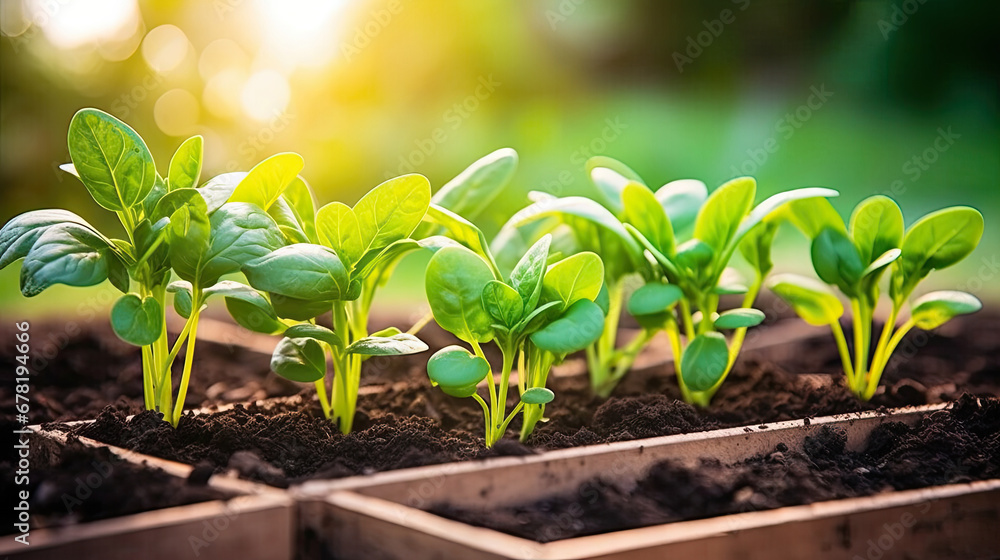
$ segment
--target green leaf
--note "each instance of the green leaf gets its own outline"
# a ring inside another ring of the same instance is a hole
[[[516,151],[510,148],[501,148],[478,160],[453,179],[444,185],[434,196],[431,202],[454,213],[469,219],[474,219],[492,204],[513,176],[517,168],[518,158]]]
[[[739,247],[740,252],[747,261],[757,272],[759,278],[765,277],[773,267],[771,256],[771,250],[774,238],[778,228],[778,223],[769,221],[765,222],[749,230],[740,242]]]
[[[267,334],[276,334],[285,330],[285,325],[277,319],[277,314],[269,302],[266,308],[239,299],[226,298],[225,303],[230,316],[240,325],[250,331]]]
[[[274,220],[287,243],[291,244],[298,243],[309,243],[310,241],[296,212],[282,195],[268,210],[267,214]]]
[[[75,114],[70,123],[68,137],[69,152],[75,168],[81,180],[96,202],[104,208],[114,211],[124,211],[140,203],[153,187],[156,175],[153,158],[141,137],[128,125],[105,112],[94,109],[82,109]]]
[[[673,229],[670,220],[652,192],[647,187],[633,182],[625,186],[622,196],[624,202],[623,221],[631,224],[639,231],[665,255],[673,255],[675,250]]]
[[[240,182],[229,199],[230,202],[242,202],[254,204],[265,210],[270,208],[303,169],[304,161],[299,154],[289,152],[274,155],[257,164]]]
[[[145,346],[153,344],[160,336],[163,328],[163,310],[156,299],[152,297],[141,298],[136,294],[130,293],[119,298],[113,306],[111,312],[111,323],[114,331],[122,340],[137,346]]]
[[[790,274],[784,274],[773,277],[768,283],[769,287],[773,292],[790,305],[803,320],[814,326],[825,326],[839,320],[844,312],[844,306],[828,286],[812,279]]]
[[[153,210],[162,197],[166,195],[168,191],[164,180],[157,173],[152,188],[143,199],[140,205],[142,212],[142,216],[149,218]]]
[[[876,195],[868,198],[857,205],[850,219],[849,231],[857,250],[863,265],[867,267],[886,252],[901,247],[904,231],[904,223],[901,211],[896,203],[891,199],[881,195]]]
[[[588,176],[592,176],[593,171],[598,168],[605,168],[613,171],[628,180],[644,185],[646,184],[641,177],[632,169],[625,164],[618,160],[607,156],[597,155],[589,158],[584,165]]]
[[[430,200],[430,184],[426,178],[418,174],[408,174],[388,180],[377,186],[368,193],[354,206],[353,211],[357,218],[361,236],[362,254],[371,250],[380,250],[394,242],[407,238],[422,220],[427,211]]]
[[[511,330],[522,334],[529,334],[538,330],[559,316],[561,307],[561,302],[553,302],[542,304],[529,314],[517,325]]]
[[[236,281],[223,280],[210,287],[203,290],[203,294],[205,298],[216,295],[222,296],[229,300],[239,300],[248,303],[269,314],[271,319],[277,319],[270,304],[265,297],[251,287]]]
[[[296,244],[280,248],[266,255],[246,263],[242,268],[251,286],[256,289],[300,300],[313,301],[329,301],[345,299],[350,287],[350,282],[347,270],[334,251],[321,245],[305,244]]]
[[[725,337],[721,334],[716,332],[708,332],[696,336],[690,343],[684,352],[681,364],[682,379],[689,390],[700,392],[709,390],[720,380],[725,373],[728,365],[729,353]]]
[[[170,161],[168,175],[168,190],[172,191],[181,188],[197,188],[202,169],[203,149],[203,138],[199,135],[187,139],[180,145]]]
[[[658,189],[654,195],[670,219],[674,231],[678,234],[689,231],[693,227],[699,211],[704,204],[708,197],[707,188],[703,182],[691,179],[671,181]]]
[[[554,400],[555,396],[553,392],[547,388],[543,387],[533,387],[527,389],[520,397],[521,402],[532,405],[541,405],[546,404]]]
[[[284,335],[289,338],[310,338],[324,342],[334,348],[338,349],[342,349],[344,345],[343,339],[332,330],[322,326],[307,323],[294,325],[285,330]]]
[[[187,205],[197,205],[207,217],[209,215],[207,206],[199,190],[194,188],[178,188],[162,196],[151,211],[148,218],[152,222],[156,222],[163,218],[169,218],[180,208]]]
[[[295,177],[287,187],[281,197],[288,203],[306,235],[308,242],[319,243],[316,227],[315,218],[316,211],[312,191],[307,182],[300,177]]]
[[[365,250],[357,217],[351,208],[341,202],[332,202],[320,208],[316,215],[316,223],[317,233],[320,243],[333,249],[349,269],[360,260]]]
[[[633,182],[626,177],[611,169],[603,167],[596,167],[588,172],[591,179],[600,194],[605,207],[613,214],[620,217],[628,204],[623,197],[623,193],[627,185]],[[646,188],[642,183],[635,183],[641,187]]]
[[[49,227],[64,223],[76,224],[91,231],[94,235],[104,239],[109,247],[112,243],[105,238],[85,220],[79,216],[69,211],[58,209],[45,209],[22,213],[8,221],[0,231],[0,269],[4,268],[15,261],[25,257],[38,239]]]
[[[331,311],[331,301],[323,301],[305,300],[293,298],[274,293],[270,293],[269,295],[273,309],[278,317],[298,321],[307,321]]]
[[[504,227],[518,228],[551,217],[564,218],[570,216],[583,219],[610,233],[622,243],[627,253],[623,258],[630,258],[637,262],[641,261],[643,252],[638,243],[623,225],[608,209],[596,202],[584,197],[576,196],[548,199],[530,205],[514,214]]]
[[[895,248],[888,250],[872,262],[862,273],[862,277],[865,278],[875,273],[880,271],[900,257],[902,253],[901,249]]]
[[[108,278],[109,268],[108,253],[113,251],[105,239],[96,235],[90,228],[74,223],[63,223],[50,226],[39,236],[25,257],[20,274],[21,292],[27,297],[35,296],[54,284],[64,284],[78,287],[93,286]]]
[[[414,335],[406,333],[401,333],[390,336],[368,336],[357,340],[347,347],[346,352],[350,354],[356,354],[368,356],[383,356],[416,354],[428,350],[428,346]]]
[[[224,205],[210,217],[211,228],[210,245],[205,255],[200,273],[200,286],[210,286],[216,284],[221,276],[240,271],[243,264],[262,257],[284,245],[284,239],[273,219],[257,206],[245,203],[233,202]]]
[[[839,192],[835,190],[821,187],[807,187],[779,193],[768,198],[755,207],[741,223],[735,238],[738,240],[785,204],[798,200],[839,196]]]
[[[697,238],[693,238],[683,243],[677,247],[677,252],[672,261],[679,267],[685,268],[694,273],[707,270],[713,259],[715,252],[709,244]]]
[[[828,199],[820,197],[815,197],[791,201],[781,208],[781,215],[804,233],[810,240],[815,239],[824,229],[833,229],[840,233],[847,233],[844,221],[831,204]]]
[[[496,276],[500,276],[499,270],[489,249],[488,242],[480,229],[464,218],[442,207],[430,205],[424,218],[425,223],[437,225],[444,234],[483,257],[490,266]]]
[[[523,255],[515,266],[510,276],[510,283],[520,296],[523,303],[523,310],[534,310],[540,298],[542,289],[542,283],[546,270],[547,261],[552,238],[551,234],[546,234],[535,243]]]
[[[581,299],[572,304],[562,316],[530,335],[531,342],[537,347],[557,355],[565,355],[585,348],[596,341],[603,331],[605,318],[604,314],[598,305],[589,299]]]
[[[971,294],[959,291],[936,291],[924,295],[914,301],[912,307],[911,318],[917,327],[926,330],[930,330],[940,326],[956,316],[973,313],[982,309],[982,302]]]
[[[542,300],[547,302],[552,301],[560,301],[564,310],[578,300],[584,299],[593,301],[597,296],[603,283],[604,269],[602,261],[596,254],[589,252],[584,252],[573,255],[550,266],[543,277],[542,290]]]
[[[126,265],[120,260],[118,256],[109,251],[106,255],[108,266],[108,279],[111,284],[122,293],[127,293],[130,287],[130,277]],[[161,281],[155,278],[152,281],[152,285],[161,285],[165,280]],[[165,272],[169,275],[169,269]]]
[[[524,307],[521,297],[516,290],[500,281],[494,280],[487,283],[482,292],[482,300],[483,306],[492,317],[506,327],[511,327],[517,324],[522,317]]]
[[[626,229],[641,245],[670,276],[675,277],[679,275],[677,265],[669,258],[661,252],[640,232],[636,228],[630,224],[625,224]]]
[[[207,213],[211,215],[229,201],[238,185],[247,177],[248,173],[244,172],[232,172],[219,175],[212,178],[203,185],[198,188],[207,205]]]
[[[722,185],[710,195],[698,213],[695,224],[694,236],[703,241],[718,255],[722,254],[729,243],[735,236],[743,219],[750,211],[756,192],[756,184],[753,178],[741,176]]]
[[[186,319],[190,317],[193,306],[192,284],[190,282],[181,280],[172,282],[166,287],[166,292],[175,294],[173,303],[174,308],[178,315]]]
[[[433,385],[438,386],[448,395],[463,398],[471,396],[475,393],[477,384],[483,380],[490,372],[490,365],[485,359],[474,355],[462,347],[453,345],[443,348],[435,353],[429,360],[427,366],[428,375]]]
[[[928,214],[912,225],[906,233],[901,247],[902,255],[899,260],[900,268],[909,275],[919,278],[926,276],[931,270],[947,268],[964,259],[976,248],[982,236],[984,225],[982,214],[974,208],[958,206],[944,209]]]
[[[652,315],[670,311],[683,297],[682,291],[677,285],[655,282],[643,285],[634,292],[630,298],[627,305],[628,312],[633,316]]]
[[[321,379],[325,376],[326,370],[325,354],[319,343],[311,338],[290,338],[284,337],[278,344],[273,352],[270,364],[272,370],[279,375],[287,379],[298,382],[313,382]]]
[[[441,327],[465,341],[487,342],[493,338],[492,318],[482,305],[482,293],[487,284],[496,279],[485,261],[479,256],[464,247],[447,247],[438,251],[431,259],[427,266],[425,284],[427,297],[435,319]]]
[[[196,282],[208,250],[212,227],[203,202],[192,198],[188,203],[181,206],[172,213],[168,230],[168,252],[172,268],[181,278],[190,282]]]
[[[714,328],[722,330],[753,327],[760,324],[765,318],[764,313],[756,309],[750,308],[741,308],[737,309],[733,309],[722,312],[714,322]]]
[[[813,241],[811,245],[811,254],[813,266],[819,278],[828,284],[837,285],[844,294],[853,297],[858,293],[858,284],[864,271],[864,267],[859,256],[856,248],[847,234],[835,229],[829,228],[822,231]]]

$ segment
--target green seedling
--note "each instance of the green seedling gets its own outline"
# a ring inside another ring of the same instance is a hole
[[[93,286],[107,279],[124,294],[111,308],[111,323],[116,334],[127,342],[142,347],[144,402],[147,409],[160,411],[175,427],[181,416],[192,365],[198,318],[207,298],[216,293],[252,303],[262,297],[248,287],[231,281],[220,281],[220,276],[238,271],[242,262],[262,255],[283,244],[277,224],[257,205],[229,201],[230,195],[244,187],[234,176],[263,181],[271,178],[252,174],[227,174],[198,187],[202,166],[202,137],[195,136],[182,143],[170,161],[166,179],[156,172],[153,159],[142,138],[129,126],[107,113],[94,109],[83,109],[72,118],[67,139],[72,162],[61,167],[79,178],[98,205],[117,214],[127,239],[109,237],[72,212],[57,209],[32,211],[13,218],[0,232],[0,269],[23,257],[21,287],[23,295],[33,297],[52,285]],[[189,321],[171,345],[165,325],[166,292],[178,292],[174,305]],[[186,341],[186,355],[176,400],[172,393],[172,364]],[[184,280],[170,285],[172,270]]]
[[[413,335],[391,328],[369,334],[368,317],[376,290],[386,282],[402,256],[427,245],[409,238],[428,210],[431,188],[425,177],[413,174],[390,179],[371,190],[353,208],[337,201],[315,210],[309,190],[297,189],[275,198],[277,222],[291,244],[246,263],[242,269],[252,287],[267,293],[270,305],[264,311],[240,301],[229,301],[229,311],[239,323],[257,332],[284,333],[273,354],[270,367],[278,374],[296,382],[314,382],[323,413],[346,434],[352,429],[363,362],[371,357],[411,354],[427,350],[427,346]],[[332,310],[333,330],[317,324],[315,318]],[[334,365],[328,390],[326,354]]]
[[[611,158],[601,157],[589,160],[588,169],[599,192],[601,202],[578,196],[559,198],[534,192],[534,203],[514,215],[498,237],[499,254],[539,234],[551,232],[555,236],[553,246],[568,254],[584,250],[600,254],[605,264],[605,289],[600,296],[608,315],[602,335],[587,351],[592,386],[597,395],[608,396],[640,353],[659,331],[666,331],[672,347],[679,384],[686,401],[706,407],[734,365],[748,328],[760,323],[765,315],[751,308],[772,265],[769,250],[778,226],[774,211],[795,199],[838,195],[836,191],[820,188],[804,188],[777,194],[752,207],[757,185],[752,178],[739,178],[726,183],[709,196],[704,183],[692,180],[672,181],[653,193],[632,170]],[[622,347],[617,346],[618,319],[624,307],[642,327],[640,335]],[[727,267],[738,249],[754,269],[754,279],[749,288],[730,279],[736,273]],[[744,295],[740,307],[718,313],[720,295]],[[733,332],[729,342],[721,331]]]
[[[908,331],[915,327],[930,331],[958,315],[975,312],[981,308],[981,302],[970,294],[958,291],[930,292],[910,302],[910,318],[900,325],[895,324],[916,287],[932,270],[946,268],[960,262],[976,248],[985,229],[981,212],[969,207],[951,207],[926,215],[904,231],[904,220],[898,205],[886,196],[872,196],[855,207],[848,226],[826,199],[795,201],[787,207],[788,216],[811,240],[812,264],[820,281],[789,274],[777,275],[768,283],[771,289],[794,308],[807,323],[819,326],[829,325],[833,332],[842,361],[848,387],[861,400],[871,400],[893,352]],[[875,327],[874,312],[880,297],[880,279],[890,267],[889,294],[892,309],[877,341],[873,339]],[[832,289],[834,285],[851,303],[853,332],[853,357],[840,323],[845,308]]]
[[[500,274],[488,249],[482,246],[482,255],[463,246],[443,247],[431,258],[426,271],[426,293],[435,319],[440,326],[471,346],[473,353],[460,346],[450,346],[439,351],[428,361],[428,374],[433,384],[452,396],[473,398],[483,407],[486,445],[491,447],[502,437],[511,421],[523,410],[521,441],[526,440],[544,415],[544,406],[555,397],[545,386],[549,370],[568,354],[586,347],[599,337],[605,316],[595,301],[603,283],[603,264],[595,253],[580,253],[549,265],[551,237],[543,236],[520,259],[508,277]],[[496,383],[481,345],[491,341],[497,344],[503,356],[500,382]],[[516,359],[517,363],[519,402],[506,414],[507,393]],[[486,378],[489,403],[477,393],[477,385]],[[478,229],[466,222],[466,228]]]

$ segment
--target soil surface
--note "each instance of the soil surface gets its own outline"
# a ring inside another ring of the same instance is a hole
[[[39,438],[33,437],[31,441],[31,465],[28,485],[15,484],[17,465],[7,462],[0,463],[0,490],[4,503],[9,505],[6,516],[17,514],[12,508],[21,502],[19,492],[28,491],[28,509],[30,513],[30,526],[31,530],[109,518],[158,509],[226,498],[226,494],[205,485],[206,478],[185,480],[156,469],[140,466],[120,460],[106,448],[95,448],[72,442],[62,448],[41,444]],[[16,517],[8,517],[10,522],[3,525],[2,534],[15,533]],[[14,426],[3,425],[4,433],[9,433]]]
[[[934,413],[912,428],[896,421],[877,426],[860,452],[845,451],[846,433],[825,425],[816,435],[807,437],[801,453],[779,443],[773,452],[730,465],[706,458],[693,465],[674,460],[659,462],[631,488],[622,487],[627,481],[594,479],[581,485],[576,492],[546,497],[531,503],[489,510],[467,509],[441,504],[429,508],[432,512],[452,519],[543,542],[673,522],[876,494],[881,492],[998,478],[1000,474],[1000,401],[995,399],[978,400],[966,395],[948,410]]]
[[[521,418],[514,419],[508,437],[489,451],[482,446],[482,411],[472,399],[455,399],[429,386],[424,369],[427,354],[397,358],[375,358],[365,363],[370,386],[361,393],[354,433],[345,437],[324,419],[310,387],[297,396],[204,415],[185,415],[176,431],[147,411],[128,421],[125,414],[135,411],[119,407],[105,410],[93,425],[78,427],[75,433],[164,458],[196,464],[207,460],[217,471],[235,469],[248,478],[279,486],[310,478],[332,478],[421,465],[672,434],[889,407],[956,400],[965,392],[983,396],[1000,395],[1000,315],[983,312],[954,322],[932,334],[916,332],[904,341],[883,379],[885,387],[868,403],[860,403],[840,384],[839,359],[829,333],[817,329],[817,338],[744,354],[707,411],[696,409],[682,402],[670,365],[632,371],[609,400],[592,397],[586,378],[551,376],[549,385],[558,397],[546,410],[551,421],[541,424],[525,446],[515,440]],[[442,331],[431,329],[420,333],[434,348],[453,343]]]

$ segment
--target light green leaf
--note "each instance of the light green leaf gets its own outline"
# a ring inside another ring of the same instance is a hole
[[[408,174],[388,180],[377,186],[368,193],[354,206],[353,211],[357,218],[361,236],[362,253],[374,250],[380,250],[394,242],[407,238],[422,220],[427,211],[430,200],[430,184],[426,178],[418,174]]]
[[[826,198],[808,198],[791,201],[780,209],[781,216],[793,224],[811,240],[815,238],[825,229],[832,229],[844,234],[848,233],[844,221]]]
[[[487,284],[496,279],[483,259],[471,251],[463,247],[448,247],[438,251],[431,259],[427,266],[425,284],[427,297],[435,319],[441,327],[465,341],[487,342],[493,338],[492,318],[482,305],[482,293]]]
[[[499,270],[489,249],[488,242],[480,229],[464,218],[446,209],[432,204],[427,210],[424,221],[429,224],[434,224],[445,235],[473,251],[485,259],[490,266],[496,276],[500,276]]]
[[[303,169],[304,161],[299,154],[289,152],[274,155],[257,164],[240,182],[229,199],[230,202],[242,202],[254,204],[265,210],[270,208]]]
[[[725,337],[721,334],[716,332],[708,332],[696,336],[685,349],[681,363],[681,370],[684,383],[689,390],[698,392],[710,390],[722,377],[725,373],[728,365],[729,353]]]
[[[588,172],[591,179],[600,194],[605,207],[613,214],[617,216],[622,216],[624,210],[627,206],[627,202],[623,200],[623,192],[627,185],[633,183],[628,178],[611,169],[604,167],[596,167]],[[646,187],[641,183],[635,183],[644,188]]]
[[[537,347],[557,355],[565,355],[585,348],[596,341],[603,331],[605,318],[603,312],[597,304],[587,299],[580,299],[571,305],[563,315],[530,335],[531,342]]]
[[[689,231],[693,226],[699,211],[704,204],[708,197],[707,188],[703,182],[691,179],[683,179],[669,182],[656,191],[655,196],[670,219],[674,232],[679,235]]]
[[[756,309],[750,308],[741,308],[737,309],[733,309],[722,312],[714,322],[714,328],[722,330],[753,327],[760,324],[765,318],[764,313]]]
[[[561,198],[550,199],[534,203],[514,214],[504,227],[518,228],[537,221],[552,217],[564,218],[564,216],[573,216],[588,221],[610,233],[621,241],[628,254],[626,257],[638,262],[642,257],[642,248],[618,219],[605,207],[585,197],[573,196]]]
[[[192,188],[197,187],[202,169],[203,149],[203,139],[200,135],[188,138],[178,147],[171,160],[169,166],[167,187],[170,192],[180,188]]]
[[[517,324],[522,317],[524,308],[522,300],[517,291],[502,282],[494,280],[487,283],[482,292],[482,300],[483,306],[492,318],[508,328]]]
[[[361,338],[352,343],[345,351],[349,354],[356,354],[368,356],[383,356],[416,354],[428,350],[428,346],[423,342],[413,335],[406,333],[400,333],[389,336],[372,336]]]
[[[242,269],[250,284],[256,289],[300,300],[313,301],[331,301],[344,299],[349,292],[350,282],[347,270],[334,251],[321,245],[305,244],[296,244],[283,247],[245,264]]]
[[[248,176],[248,172],[229,172],[214,177],[198,188],[207,205],[207,212],[210,216],[223,205],[229,201],[238,185]]]
[[[340,349],[344,347],[343,339],[332,330],[320,325],[305,323],[294,325],[285,330],[284,335],[288,338],[311,338],[325,343],[336,349]]]
[[[792,274],[782,274],[774,277],[768,282],[768,286],[773,292],[790,305],[803,320],[814,326],[825,326],[839,320],[845,311],[843,305],[827,285],[812,279]]]
[[[114,211],[123,211],[140,203],[153,187],[156,175],[152,156],[142,139],[131,127],[105,112],[95,109],[82,109],[75,114],[69,126],[68,147],[75,170],[95,201],[104,208]]]
[[[914,301],[912,305],[911,317],[917,327],[926,330],[930,330],[938,327],[955,317],[959,315],[974,313],[982,308],[982,302],[971,294],[959,291],[936,291],[924,295]]]
[[[594,300],[597,296],[603,283],[604,269],[602,261],[596,254],[589,252],[583,252],[569,257],[549,266],[543,278],[542,289],[542,300],[547,302],[552,301],[558,301],[562,303],[562,309],[566,309],[575,302],[581,299]]]
[[[625,164],[618,160],[607,156],[597,155],[589,158],[584,165],[588,176],[592,176],[592,172],[597,168],[606,168],[615,172],[630,181],[645,185],[645,183],[639,174]]]
[[[857,205],[850,219],[849,231],[861,259],[862,264],[867,267],[877,258],[889,251],[901,247],[904,231],[904,223],[902,214],[897,204],[890,198],[880,195],[876,195],[868,198]]]
[[[163,310],[156,299],[152,297],[140,298],[138,294],[130,293],[119,298],[113,306],[111,312],[111,323],[114,331],[122,340],[137,346],[145,346],[153,344],[160,336],[163,328]]]
[[[294,212],[295,217],[306,235],[308,242],[319,243],[316,229],[315,218],[316,211],[312,191],[307,182],[300,177],[295,177],[285,190],[281,198],[285,200]]]
[[[67,222],[47,227],[37,239],[25,257],[21,269],[20,278],[21,292],[27,297],[35,296],[54,284],[64,284],[78,287],[93,286],[108,278],[109,268],[108,254],[112,250],[105,239],[96,235],[89,227]]]
[[[162,219],[171,217],[177,209],[187,205],[197,205],[207,217],[208,215],[208,208],[199,190],[194,188],[178,188],[166,194],[160,198],[149,214],[149,221],[156,222]]]
[[[289,244],[300,243],[309,243],[310,240],[296,212],[282,195],[268,210],[267,214],[274,220],[287,243]]]
[[[665,255],[673,255],[675,250],[673,229],[669,218],[653,194],[647,187],[634,182],[626,185],[622,193],[624,208],[622,215],[624,222],[632,224],[639,231]]]
[[[483,380],[490,372],[490,365],[485,359],[474,355],[462,347],[453,345],[443,348],[435,353],[429,360],[427,366],[428,375],[433,385],[438,386],[447,394],[461,398],[470,397],[475,393],[477,384]]]
[[[279,375],[287,379],[298,382],[313,382],[321,379],[325,376],[326,368],[325,354],[319,343],[311,338],[290,338],[284,337],[278,344],[273,352],[270,365],[272,370]]]
[[[478,160],[438,190],[431,201],[436,205],[468,219],[473,220],[492,204],[514,175],[518,164],[518,157],[516,151],[510,148],[501,148]]]
[[[839,192],[835,190],[821,187],[807,187],[779,193],[768,198],[755,207],[741,223],[736,235],[736,240],[738,240],[784,205],[796,200],[831,197],[839,196]]]
[[[627,306],[628,311],[632,316],[653,315],[669,311],[683,298],[683,291],[676,285],[654,282],[642,286],[635,291],[629,299]]]
[[[333,249],[338,255],[343,263],[349,268],[359,261],[364,251],[364,247],[357,217],[351,208],[339,202],[332,202],[320,208],[316,215],[316,225],[319,242]]]
[[[541,405],[546,404],[554,400],[555,396],[553,392],[547,388],[543,387],[533,387],[527,389],[520,397],[521,402],[532,405]]]
[[[873,261],[862,273],[862,277],[865,278],[875,273],[880,271],[900,257],[902,253],[901,249],[894,248],[887,251]]]
[[[899,261],[900,268],[909,275],[922,278],[932,270],[947,268],[966,258],[977,246],[982,236],[984,225],[982,214],[974,208],[958,206],[944,209],[928,214],[912,225],[906,233],[902,245],[902,255]]]
[[[740,177],[732,180],[722,185],[711,194],[699,211],[695,224],[694,236],[703,241],[719,256],[723,253],[730,241],[734,239],[742,221],[750,211],[756,192],[756,182],[751,177]]]

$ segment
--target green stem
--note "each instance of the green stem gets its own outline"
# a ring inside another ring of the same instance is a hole
[[[202,302],[202,296],[200,288],[195,286],[192,297],[193,306],[191,315],[185,359],[178,394],[171,419],[171,424],[176,427],[180,419],[186,397],[191,371],[193,364],[194,352],[197,340],[197,330]]]
[[[488,404],[475,392],[472,396],[478,402],[479,402],[483,410],[485,427],[485,443],[487,448],[492,447],[494,442],[493,437],[493,432],[490,419],[491,418],[491,414]]]
[[[498,406],[495,412],[497,424],[499,425],[503,424],[502,420],[506,405],[510,374],[513,367],[516,350],[509,347],[509,343],[502,348],[503,360],[500,387],[499,385]],[[497,436],[498,439],[503,437],[505,430],[501,428]]]
[[[695,332],[693,326],[693,320],[691,312],[691,308],[686,298],[681,298],[680,303],[681,315],[683,323],[685,335],[689,342],[695,338]]]
[[[497,417],[498,397],[493,376],[492,368],[491,367],[487,377],[490,401],[491,419],[490,421],[491,429],[495,429],[498,423]],[[479,357],[488,362],[483,352],[481,347],[477,341],[473,340],[471,343],[473,347],[475,354]]]
[[[852,319],[854,342],[854,350],[855,376],[858,378],[866,378],[867,368],[867,355],[866,346],[864,342],[864,324],[865,316],[863,310],[863,304],[857,299],[851,298]]]
[[[833,321],[830,325],[835,338],[850,388],[854,391],[856,384],[855,377],[855,373],[853,368],[849,350],[844,333],[838,321]]]
[[[678,328],[675,322],[671,322],[666,329],[667,334],[670,341],[675,371],[679,386],[681,390],[682,396],[686,402],[691,403],[692,399],[691,395],[684,382],[681,367],[683,353],[683,349]]]
[[[146,410],[153,410],[155,407],[154,386],[152,370],[153,366],[153,345],[148,345],[141,348],[142,354],[143,380],[144,406]]]
[[[405,332],[408,334],[415,335],[434,319],[433,313],[429,311],[424,315],[420,318],[412,327]]]
[[[315,381],[314,385],[316,389],[318,399],[321,405],[325,418],[331,419],[332,404],[328,401],[325,378],[320,379]]]
[[[912,318],[901,325],[897,331],[893,334],[885,347],[876,350],[876,357],[873,361],[873,367],[870,375],[866,382],[863,399],[868,400],[873,396],[876,390],[882,374],[887,366],[892,354],[907,333],[916,325]]]

